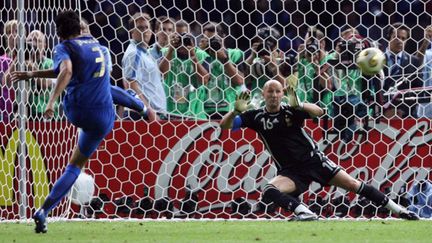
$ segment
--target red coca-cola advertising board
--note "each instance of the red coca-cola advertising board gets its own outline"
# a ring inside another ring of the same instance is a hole
[[[100,217],[108,217],[119,216],[118,207],[113,202],[116,198],[129,197],[135,201],[143,198],[146,187],[149,191],[149,197],[153,199],[169,198],[173,204],[175,212],[179,210],[187,191],[192,191],[198,200],[199,216],[210,217],[228,217],[227,208],[234,199],[242,197],[253,203],[259,199],[261,187],[277,173],[269,155],[255,132],[247,129],[234,132],[220,130],[216,122],[168,122],[152,123],[127,121],[117,122],[113,131],[100,146],[87,167],[86,172],[94,176],[96,184],[96,195],[106,194],[108,200]],[[432,133],[430,120],[407,120],[384,121],[371,124],[374,128],[355,136],[356,141],[347,145],[341,143],[336,133],[324,133],[322,127],[312,121],[307,121],[306,127],[320,147],[334,162],[342,166],[352,175],[362,179],[381,189],[389,188],[391,193],[395,194],[405,187],[409,188],[414,182],[431,178],[432,156]],[[33,208],[38,206],[62,171],[72,148],[75,143],[77,130],[67,123],[31,123],[26,134],[28,179],[27,189],[29,214]],[[4,190],[0,191],[0,209],[2,218],[16,218],[19,203],[17,157],[19,134],[15,126],[0,124],[1,137],[0,142],[1,149],[0,182],[10,185],[11,191]],[[333,188],[322,188],[317,184],[311,184],[311,190],[304,197],[320,195],[324,197],[335,197],[344,193]],[[49,183],[44,188],[44,182]]]

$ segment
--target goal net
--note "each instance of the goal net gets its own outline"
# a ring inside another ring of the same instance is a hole
[[[83,171],[94,178],[94,195],[79,206],[69,195],[50,215],[54,218],[136,218],[140,219],[177,218],[287,218],[291,213],[261,201],[261,189],[277,174],[276,166],[257,133],[248,129],[233,132],[220,130],[218,123],[221,117],[233,107],[236,94],[244,90],[251,91],[251,108],[263,106],[262,88],[265,80],[276,79],[296,89],[302,101],[316,103],[326,110],[326,116],[306,121],[305,128],[326,155],[353,176],[374,186],[396,201],[425,217],[432,206],[426,202],[431,179],[432,151],[430,92],[432,71],[430,41],[432,37],[431,14],[432,5],[427,1],[313,1],[293,0],[279,1],[255,0],[235,1],[55,0],[13,1],[1,0],[0,97],[0,220],[29,218],[41,205],[55,182],[64,171],[77,140],[78,129],[68,123],[60,99],[56,105],[54,118],[48,121],[42,116],[56,79],[32,79],[27,82],[11,83],[9,74],[15,70],[49,69],[53,67],[53,48],[58,42],[54,20],[58,12],[69,9],[76,11],[87,22],[91,35],[110,50],[112,61],[111,84],[126,89],[131,89],[127,69],[156,79],[137,80],[144,94],[158,114],[159,121],[135,120],[127,108],[116,105],[117,117],[113,130],[100,145]],[[343,190],[314,183],[299,198],[315,212],[324,217],[344,217],[348,218],[391,217],[390,211],[374,206],[370,201]],[[150,24],[149,31],[140,30],[143,37],[142,51],[151,58],[150,64],[132,68],[125,62],[133,34],[138,31],[129,20],[139,12]],[[363,75],[355,64],[355,56],[366,47],[377,47],[386,54],[386,62],[382,72],[372,77]],[[74,195],[85,195],[85,187],[77,187]],[[177,47],[172,42],[173,36],[178,36],[181,42]],[[162,82],[147,86],[142,83],[158,81]],[[167,58],[173,45],[174,55]]]

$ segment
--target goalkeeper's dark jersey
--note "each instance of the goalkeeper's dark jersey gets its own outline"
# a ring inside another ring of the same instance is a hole
[[[240,115],[241,121],[241,127],[247,127],[253,129],[258,133],[267,149],[271,154],[279,170],[280,169],[290,167],[298,167],[308,163],[316,150],[316,145],[311,137],[306,132],[303,128],[304,120],[312,117],[307,112],[301,111],[285,105],[282,105],[280,111],[276,113],[268,113],[265,108],[248,111]]]

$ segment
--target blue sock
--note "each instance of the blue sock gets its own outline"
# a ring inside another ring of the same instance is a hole
[[[111,91],[113,99],[114,104],[120,105],[131,109],[138,112],[142,112],[144,109],[144,103],[139,99],[135,97],[129,93],[125,90],[119,87],[111,85]]]
[[[54,207],[58,206],[57,205],[69,191],[73,185],[79,175],[81,171],[81,169],[75,165],[69,164],[66,168],[65,172],[63,174],[55,183],[50,193],[44,202],[42,206],[43,211],[44,210],[46,216]]]

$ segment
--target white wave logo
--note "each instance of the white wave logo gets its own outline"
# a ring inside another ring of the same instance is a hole
[[[206,132],[211,131],[211,135],[207,142],[212,145],[202,151],[198,151],[200,155],[193,159],[192,165],[185,176],[185,181],[192,189],[197,191],[202,190],[215,180],[216,189],[221,193],[231,194],[235,191],[241,189],[247,193],[259,191],[262,185],[276,175],[276,169],[273,165],[262,177],[260,173],[271,157],[269,153],[265,152],[256,155],[255,148],[248,143],[239,147],[224,160],[224,150],[220,143],[221,130],[217,122],[199,124],[178,141],[165,158],[158,172],[155,188],[155,199],[167,196],[176,170],[183,158],[188,155],[188,151],[196,149],[196,143]],[[392,182],[391,193],[398,193],[402,186],[406,185],[408,181],[413,180],[417,181],[427,179],[431,168],[408,166],[409,161],[416,153],[420,146],[429,144],[432,140],[432,135],[429,122],[421,121],[405,132],[401,131],[382,123],[375,125],[375,130],[394,141],[393,147],[388,148],[386,156],[380,160],[382,164],[376,168],[375,173],[367,168],[361,167],[356,168],[349,173],[356,178],[360,176],[366,181],[371,183],[374,187],[379,188],[388,182]],[[237,176],[236,167],[240,162],[249,165],[247,173],[242,173],[242,178],[238,178],[237,182],[232,185],[229,181],[233,176]],[[339,149],[337,152],[340,160],[355,158],[354,149],[342,154]],[[311,193],[319,191],[322,187],[314,182],[311,186]],[[331,143],[325,145],[321,139],[318,144],[321,151],[326,150]],[[200,172],[206,168],[210,168],[204,178]],[[333,198],[345,193],[339,189],[333,196]],[[398,156],[405,156],[398,164],[395,163]],[[336,189],[331,187],[330,192]]]

